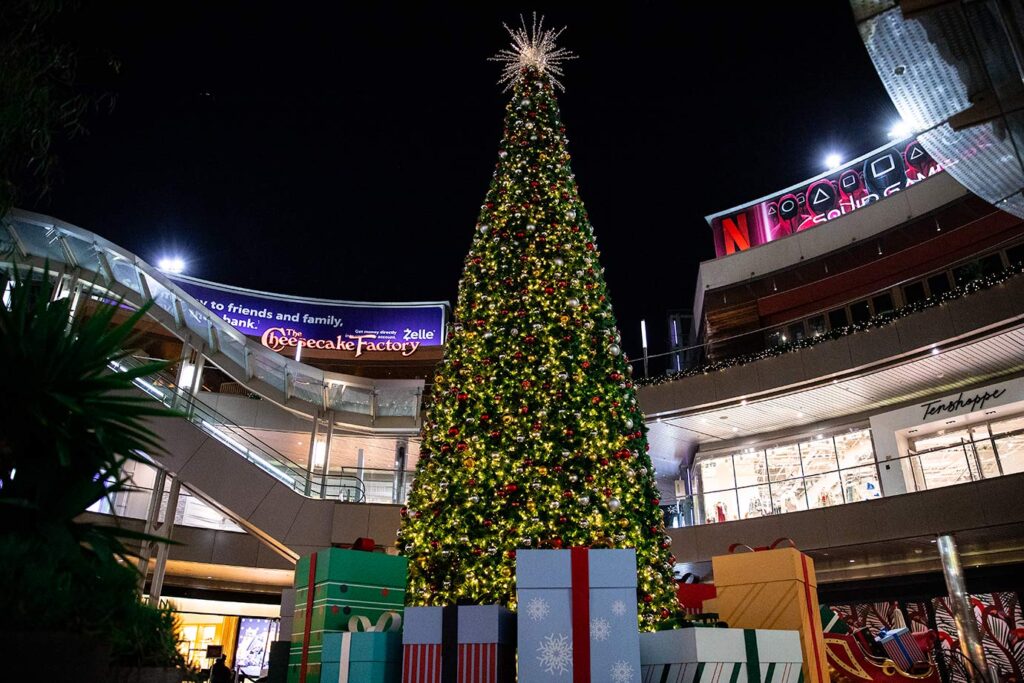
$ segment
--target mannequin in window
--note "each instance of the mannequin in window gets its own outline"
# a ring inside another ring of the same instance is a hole
[[[722,502],[717,502],[715,505],[715,514],[718,522],[723,522],[727,521],[726,515],[727,511],[726,505]]]

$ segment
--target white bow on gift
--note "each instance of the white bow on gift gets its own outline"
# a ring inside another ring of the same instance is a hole
[[[340,660],[338,683],[349,683],[349,668],[351,656],[351,639],[353,633],[364,632],[395,632],[400,631],[402,623],[402,617],[398,612],[388,611],[382,614],[374,625],[367,617],[360,615],[354,615],[349,619],[347,631],[342,633]]]

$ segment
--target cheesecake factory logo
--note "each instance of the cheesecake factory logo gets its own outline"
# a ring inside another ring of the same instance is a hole
[[[434,337],[432,331],[404,329],[400,339],[380,339],[376,333],[350,334],[338,335],[333,338],[306,338],[300,330],[283,327],[271,327],[264,331],[260,338],[263,345],[276,352],[291,348],[301,347],[311,349],[351,351],[357,358],[366,352],[400,352],[403,357],[411,356],[422,345],[422,339]]]

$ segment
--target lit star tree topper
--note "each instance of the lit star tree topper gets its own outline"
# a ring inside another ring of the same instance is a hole
[[[420,461],[400,527],[399,548],[409,559],[409,604],[501,603],[515,608],[515,554],[521,548],[566,548],[574,546],[635,548],[638,560],[638,602],[641,626],[647,628],[676,609],[671,556],[630,366],[622,351],[592,227],[576,186],[554,90],[562,61],[572,56],[553,42],[559,34],[535,23],[531,29],[510,30],[514,43],[495,58],[506,63],[503,79],[512,89],[496,171],[481,210],[460,283],[453,324],[434,382],[424,426]]]

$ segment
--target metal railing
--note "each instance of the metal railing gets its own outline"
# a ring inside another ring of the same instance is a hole
[[[288,486],[297,493],[310,497],[362,502],[366,497],[362,482],[354,475],[342,473],[338,475],[309,472],[306,466],[295,462],[268,445],[253,437],[247,431],[187,392],[170,384],[161,374],[135,378],[134,383],[148,395],[168,407],[179,411],[181,416],[237,454]],[[116,371],[125,371],[143,366],[144,362],[131,356],[127,356],[111,363],[111,368]]]
[[[323,371],[274,352],[244,335],[175,284],[160,271],[129,252],[87,230],[38,214],[13,209],[0,224],[0,262],[39,269],[45,268],[70,281],[69,289],[79,288],[138,307],[151,300],[154,304],[147,313],[173,334],[198,349],[205,357],[253,392],[297,412],[313,416],[332,409],[340,422],[349,422],[361,428],[374,427],[385,417],[389,428],[418,429],[423,387],[423,380],[377,380]]]
[[[795,481],[790,479],[741,487],[689,494],[676,498],[674,503],[661,506],[667,528],[687,527],[712,523],[725,523],[754,518],[788,514],[801,511],[856,503],[894,495],[902,495],[1005,476],[1016,472],[1006,472],[996,450],[997,460],[986,465],[979,457],[976,444],[987,440],[998,441],[1005,438],[1024,435],[1024,429],[1000,434],[974,442],[961,442],[920,452],[910,452],[906,455],[873,463],[878,481],[881,485],[880,465],[898,467],[903,474],[906,491],[888,494],[880,484],[877,496],[850,500],[842,499],[828,505],[811,505],[808,499],[806,507],[794,511],[776,510],[769,505],[762,513],[719,522],[710,520],[707,515],[708,510],[704,504],[704,496],[716,496],[745,489]],[[923,460],[934,454],[961,448],[963,452],[963,464],[945,483],[929,485]],[[839,474],[842,470],[811,475],[810,478],[834,473]],[[854,469],[871,465],[861,465],[844,469]]]

